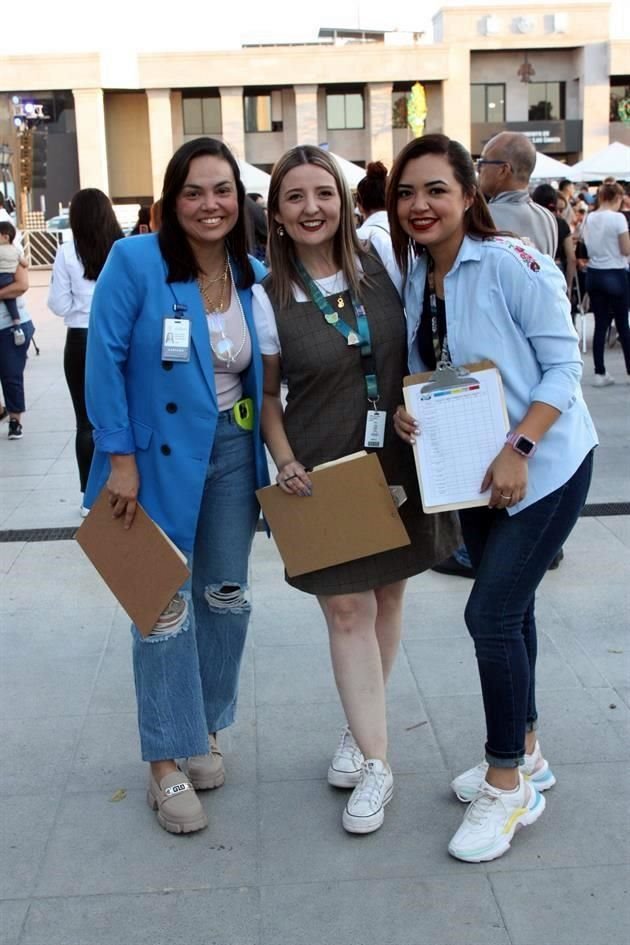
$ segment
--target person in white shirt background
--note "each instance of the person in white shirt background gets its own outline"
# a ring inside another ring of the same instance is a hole
[[[96,281],[105,263],[113,243],[124,235],[116,218],[109,198],[98,188],[86,188],[77,192],[70,202],[70,223],[73,239],[60,245],[54,262],[47,305],[53,313],[63,318],[67,329],[64,357],[64,371],[76,418],[75,448],[80,481],[80,492],[85,493],[94,447],[91,424],[86,411],[84,386],[85,362],[90,308]],[[81,504],[81,515],[87,514],[87,510]]]
[[[383,263],[390,277],[400,292],[401,288],[399,271],[394,261],[391,242],[389,223],[385,206],[385,198],[387,175],[387,169],[381,161],[367,163],[366,175],[357,186],[357,207],[363,219],[363,224],[356,230],[359,239],[369,242]]]
[[[590,299],[595,322],[593,341],[593,353],[595,376],[593,385],[597,387],[609,386],[615,380],[605,371],[604,352],[607,333],[613,318],[623,352],[627,375],[630,383],[630,330],[628,324],[628,310],[630,306],[630,294],[628,278],[628,265],[630,254],[630,236],[625,215],[620,212],[624,193],[623,188],[616,182],[602,184],[599,189],[597,209],[590,212],[585,222],[582,233],[588,256],[586,286]]]

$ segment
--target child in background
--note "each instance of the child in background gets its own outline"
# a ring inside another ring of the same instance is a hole
[[[10,285],[15,279],[15,274],[19,266],[28,267],[22,252],[13,245],[16,234],[15,228],[9,221],[0,221],[0,289]],[[6,298],[4,303],[15,326],[20,324],[20,316],[15,298]]]

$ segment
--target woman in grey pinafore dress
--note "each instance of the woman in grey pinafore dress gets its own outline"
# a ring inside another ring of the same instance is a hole
[[[348,832],[367,833],[380,828],[394,783],[388,763],[384,687],[399,645],[405,580],[444,559],[457,546],[457,524],[452,514],[423,514],[412,452],[394,432],[393,413],[402,399],[402,383],[407,363],[405,318],[398,294],[377,255],[365,251],[354,232],[351,196],[332,158],[319,148],[308,146],[291,149],[275,166],[269,193],[271,275],[255,293],[254,311],[266,373],[262,420],[263,435],[278,467],[277,485],[306,502],[311,483],[306,469],[363,449],[368,404],[361,352],[328,322],[313,296],[313,282],[351,329],[358,328],[351,296],[360,298],[367,314],[379,392],[378,409],[387,413],[383,448],[376,449],[389,485],[403,485],[408,497],[400,511],[412,544],[401,548],[287,579],[292,586],[317,596],[327,621],[335,677],[348,722],[328,771],[329,784],[354,789],[343,813],[343,825]],[[284,412],[280,400],[280,373],[287,381],[288,394]]]

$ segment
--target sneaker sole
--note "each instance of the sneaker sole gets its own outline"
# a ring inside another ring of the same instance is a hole
[[[342,824],[344,829],[348,832],[358,834],[365,834],[373,832],[379,829],[382,825],[384,821],[384,807],[391,801],[393,794],[393,784],[389,791],[384,798],[382,807],[374,814],[367,817],[357,817],[348,813],[345,807],[342,818]]]
[[[546,805],[545,797],[534,789],[535,801],[532,807],[527,809],[515,819],[510,829],[495,846],[483,851],[468,853],[458,852],[449,844],[448,851],[451,856],[465,862],[487,862],[498,858],[505,854],[510,848],[512,839],[517,831],[522,827],[533,824],[544,812]]]
[[[342,772],[329,766],[327,777],[328,784],[334,787],[344,789],[353,789],[359,782],[361,773],[360,769],[355,772]]]
[[[152,810],[157,811],[157,818],[158,822],[163,829],[169,833],[178,834],[193,832],[206,828],[208,824],[207,816],[202,812],[198,818],[186,822],[170,821],[164,816],[159,808],[158,802],[150,790],[147,790],[147,803]]]
[[[9,440],[17,440],[22,438],[24,434],[20,433],[18,434],[9,434],[8,437]]]

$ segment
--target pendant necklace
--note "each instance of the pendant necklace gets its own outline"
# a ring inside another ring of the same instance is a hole
[[[220,297],[217,304],[210,298],[205,285],[198,278],[198,282],[203,301],[209,327],[211,348],[217,359],[223,362],[229,367],[233,364],[243,349],[247,336],[246,322],[240,298],[234,287],[232,272],[227,258],[224,273],[215,281],[223,280]],[[234,290],[231,298],[236,298],[241,316],[241,338],[238,347],[230,336],[226,334],[226,322],[224,314],[226,308],[228,272],[230,279],[230,284]]]

